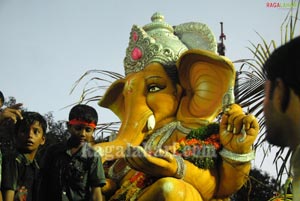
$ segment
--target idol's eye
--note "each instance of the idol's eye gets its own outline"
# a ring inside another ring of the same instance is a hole
[[[148,86],[148,92],[156,92],[161,90],[165,87],[156,84],[152,84]]]

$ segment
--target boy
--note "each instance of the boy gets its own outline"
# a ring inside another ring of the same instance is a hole
[[[37,192],[37,176],[39,171],[39,167],[35,159],[36,154],[40,145],[43,145],[45,142],[45,133],[47,128],[47,124],[45,119],[38,113],[34,112],[22,112],[22,119],[18,119],[15,126],[16,142],[16,148],[17,148],[15,152],[8,153],[3,157],[2,172],[2,186],[3,197],[4,201],[35,201]]]
[[[68,200],[77,201],[102,200],[101,188],[105,183],[105,177],[100,155],[89,146],[89,144],[93,139],[93,134],[96,128],[98,117],[96,110],[90,106],[84,105],[76,105],[71,110],[69,114],[69,120],[67,123],[68,132],[72,135],[66,142],[62,142],[48,148],[43,159],[42,178],[40,194],[40,200],[47,201],[54,201]]]

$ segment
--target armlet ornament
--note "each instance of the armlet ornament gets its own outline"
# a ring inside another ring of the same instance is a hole
[[[238,154],[230,151],[224,148],[218,153],[222,156],[222,157],[228,159],[239,162],[243,162],[244,163],[249,162],[255,158],[255,152],[253,150],[250,152],[246,154]]]

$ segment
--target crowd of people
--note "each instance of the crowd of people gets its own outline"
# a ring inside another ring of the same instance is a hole
[[[37,112],[21,111],[20,108],[21,104],[17,104],[11,107],[2,108],[4,101],[4,96],[0,91],[0,125],[4,122],[9,121],[15,125],[14,132],[15,142],[16,148],[14,152],[1,155],[0,151],[0,179],[1,188],[0,201],[27,200],[27,201],[46,200],[52,201],[67,200],[102,200],[102,196],[101,189],[106,183],[105,175],[100,156],[90,145],[91,144],[98,120],[98,116],[95,109],[87,105],[76,105],[70,110],[67,128],[71,136],[67,141],[52,145],[48,148],[39,164],[35,158],[40,146],[44,144],[46,140],[45,135],[47,128],[47,124],[43,116]],[[265,92],[264,111],[266,122],[267,133],[266,138],[271,144],[283,147],[290,147],[293,151],[293,155],[291,161],[291,165],[293,176],[293,200],[300,200],[300,61],[299,57],[300,47],[300,36],[276,49],[263,66],[267,76],[265,87]]]
[[[42,200],[46,201],[61,200],[93,200],[102,201],[101,187],[105,185],[106,181],[100,155],[92,149],[89,144],[93,139],[93,134],[95,131],[98,120],[98,116],[95,109],[87,105],[77,105],[72,108],[69,114],[69,120],[67,123],[67,129],[71,136],[67,141],[50,146],[47,150],[39,164],[35,158],[40,146],[44,144],[46,140],[45,135],[47,128],[47,123],[44,117],[37,112],[25,111],[21,111],[19,104],[12,107],[3,109],[0,114],[0,123],[7,121],[14,123],[15,150],[0,156],[2,162],[1,169],[1,188],[0,201],[33,201]],[[4,97],[1,92],[0,101],[1,106],[3,105]]]

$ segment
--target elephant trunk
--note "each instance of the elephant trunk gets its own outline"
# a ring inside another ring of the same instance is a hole
[[[107,107],[111,109],[119,116],[122,121],[122,123],[118,133],[116,139],[110,142],[99,143],[94,145],[94,148],[101,153],[103,161],[109,160],[113,160],[124,157],[124,152],[129,143],[133,146],[137,146],[141,144],[145,136],[148,131],[154,129],[155,125],[155,120],[152,111],[149,109],[146,98],[144,94],[144,87],[143,82],[133,79],[129,82],[123,82],[123,87],[115,86],[111,91],[116,93],[116,88],[122,88],[121,96],[115,99],[115,101],[109,100],[103,104],[104,99],[100,105]],[[107,98],[111,97],[110,94],[107,94]]]
[[[100,151],[101,153],[102,159],[103,161],[110,160],[108,161],[113,160],[124,157],[124,152],[128,145],[137,146],[141,144],[148,131],[148,129],[153,129],[154,127],[155,122],[154,117],[151,113],[152,112],[144,112],[144,114],[136,115],[140,118],[136,119],[131,119],[123,122],[121,126],[117,135],[116,139],[110,142],[106,142],[94,145],[95,149]],[[98,149],[100,148],[101,150]]]

